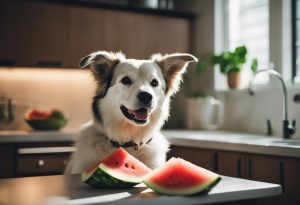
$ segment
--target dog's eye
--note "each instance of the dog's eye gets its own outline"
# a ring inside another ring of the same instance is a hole
[[[131,85],[132,83],[131,79],[130,78],[126,76],[125,78],[124,76],[121,80],[121,83],[125,85]]]
[[[151,84],[152,87],[154,87],[158,86],[158,81],[155,79],[153,79],[150,84]]]

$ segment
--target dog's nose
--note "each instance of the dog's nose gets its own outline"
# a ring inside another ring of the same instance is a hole
[[[151,102],[153,97],[150,93],[146,92],[142,91],[144,92],[140,92],[137,96],[140,102],[146,105],[150,104]]]

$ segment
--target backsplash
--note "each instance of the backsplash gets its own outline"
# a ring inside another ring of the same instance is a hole
[[[17,68],[6,68],[2,67],[0,70],[0,96],[5,96],[14,100],[16,107],[16,124],[8,126],[8,128],[16,129],[18,128],[29,129],[23,119],[24,112],[27,108],[32,107],[49,110],[56,108],[62,110],[68,120],[68,125],[63,129],[79,129],[83,123],[89,120],[92,116],[90,107],[91,101],[94,91],[94,83],[89,70],[69,69]],[[2,122],[0,129],[5,129]]]
[[[283,94],[281,88],[267,88],[257,89],[256,87],[254,96],[250,96],[247,90],[241,90],[226,92],[218,92],[217,97],[223,101],[225,106],[225,117],[223,125],[223,129],[249,133],[261,134],[266,135],[267,133],[267,119],[270,119],[274,136],[282,137],[282,123],[284,117],[283,112]],[[299,92],[299,88],[295,86],[288,89],[288,116],[290,123],[295,119],[296,121],[296,131],[292,138],[300,138],[300,104],[293,101],[294,95]]]

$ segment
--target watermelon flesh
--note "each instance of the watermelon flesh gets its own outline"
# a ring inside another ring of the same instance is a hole
[[[172,158],[163,166],[155,170],[149,174],[144,178],[144,183],[150,188],[159,193],[170,195],[190,195],[202,192],[206,192],[210,190],[214,185],[218,183],[220,179],[221,179],[219,175],[215,173],[195,165],[189,162],[179,158]]]
[[[97,163],[82,173],[81,176],[82,181],[90,185],[100,187],[131,187],[142,182],[145,175],[151,172],[151,169],[147,167],[147,166],[124,150],[124,149],[120,147],[114,152],[110,155]]]

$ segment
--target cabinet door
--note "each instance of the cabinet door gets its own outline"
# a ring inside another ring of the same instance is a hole
[[[14,8],[14,3],[7,0],[6,0],[2,2],[1,1],[0,12],[0,62],[0,66],[11,66],[16,64],[15,60],[16,56],[15,52],[16,46],[15,40],[16,36],[15,27],[15,21],[16,21],[14,13],[12,12]]]
[[[14,149],[13,145],[0,145],[0,165],[1,169],[0,170],[0,179],[3,178],[10,178],[14,177]]]
[[[223,151],[225,152],[218,152],[218,170],[219,174],[225,175],[228,176],[243,178],[246,178],[247,176],[246,161],[246,156],[242,154],[238,153],[231,152],[227,152]]]
[[[300,205],[300,177],[298,176],[300,172],[300,159],[294,159],[290,158],[292,159],[285,159],[283,163],[283,184],[284,192],[283,196],[284,200],[284,204],[296,205]]]
[[[170,159],[170,157],[179,157],[197,165],[210,170],[215,171],[215,162],[214,164],[215,158],[216,156],[214,151],[197,148],[188,147],[180,146],[171,146],[171,149],[168,155]]]
[[[190,43],[190,21],[186,19],[175,18],[169,17],[162,17],[151,15],[145,15],[142,17],[143,21],[141,28],[142,33],[140,42],[141,40],[142,51],[141,55],[144,57],[148,57],[155,53],[161,53],[163,54],[177,52],[191,52]]]
[[[266,156],[260,155],[251,155],[249,159],[249,179],[254,180],[272,183],[281,184],[282,180],[281,171],[281,162],[279,158],[277,157]],[[278,205],[283,203],[282,200],[282,196],[273,196],[275,197],[271,197],[263,198],[258,200],[259,204],[278,204]]]
[[[119,11],[115,11],[109,10],[111,11],[107,11],[105,37],[106,35],[106,49],[113,51],[121,51],[129,58],[141,58],[141,51],[148,48],[143,48],[144,42],[140,41],[142,40],[141,26],[143,23],[143,15],[141,14],[127,12]]]
[[[22,66],[30,66],[53,67],[65,66],[66,59],[68,59],[69,29],[69,13],[68,7],[62,5],[32,1],[17,1],[14,11],[10,11],[16,14],[16,21],[15,25],[16,39],[15,51],[16,57],[16,64]]]
[[[105,43],[106,39],[105,38],[105,18],[106,18],[104,10],[96,9],[81,7],[71,7],[70,10],[70,56],[69,65],[72,67],[78,67],[79,62],[81,58],[87,55],[92,52],[99,50],[106,50]]]

